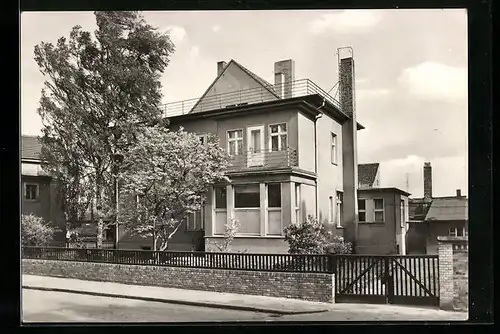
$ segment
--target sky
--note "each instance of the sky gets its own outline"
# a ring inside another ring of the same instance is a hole
[[[405,189],[415,197],[423,196],[423,163],[430,160],[433,170],[433,196],[453,196],[457,189],[462,189],[462,194],[468,194],[467,148],[467,12],[462,9],[390,10],[261,11],[209,11],[143,12],[144,20],[161,31],[169,32],[176,48],[169,65],[162,77],[164,103],[200,97],[216,76],[217,62],[234,59],[269,82],[274,83],[274,62],[292,58],[295,62],[295,78],[311,80],[327,91],[338,82],[336,49],[349,46],[354,49],[357,120],[367,128],[358,132],[358,163],[380,162],[381,186]],[[33,58],[34,47],[42,41],[55,43],[60,36],[68,36],[71,28],[77,24],[90,31],[96,30],[95,18],[92,12],[23,12],[21,18],[21,133],[27,135],[41,135],[41,120],[36,112],[44,80]]]

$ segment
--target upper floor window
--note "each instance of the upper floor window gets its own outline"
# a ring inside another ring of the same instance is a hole
[[[366,222],[366,200],[364,199],[358,199],[358,218],[359,222]]]
[[[456,237],[468,236],[468,233],[466,228],[450,228],[449,231],[449,236]]]
[[[270,125],[270,139],[271,151],[277,151],[286,150],[287,146],[287,128],[285,123],[281,124]]]
[[[24,198],[28,200],[37,200],[38,198],[39,192],[39,188],[38,184],[32,183],[25,183],[24,186]]]
[[[228,135],[228,151],[231,156],[244,154],[243,153],[243,130],[229,130],[231,131],[227,131]]]
[[[382,199],[374,199],[374,210],[375,222],[383,222],[384,220],[384,200]]]
[[[331,134],[331,163],[333,164],[337,164],[337,138],[336,134],[332,133]]]

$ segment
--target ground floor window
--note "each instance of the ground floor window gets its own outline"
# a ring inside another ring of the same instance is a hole
[[[204,230],[204,216],[205,208],[203,204],[201,208],[201,209],[195,212],[188,214],[186,225],[186,230],[191,231],[197,231]]]
[[[260,208],[260,189],[259,184],[252,184],[250,185],[234,185],[234,201],[235,208]]]
[[[268,207],[271,208],[280,208],[281,206],[281,184],[279,183],[272,183],[267,185],[268,199]]]

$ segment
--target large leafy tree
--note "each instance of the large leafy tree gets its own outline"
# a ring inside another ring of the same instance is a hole
[[[227,154],[220,146],[217,138],[213,136],[209,137],[206,143],[201,143],[199,137],[194,134],[186,132],[181,128],[177,131],[170,131],[165,127],[158,125],[147,129],[139,136],[137,144],[129,150],[124,159],[125,167],[121,175],[124,183],[123,191],[124,197],[129,200],[120,211],[120,222],[132,233],[147,238],[153,238],[153,250],[163,250],[167,249],[169,241],[178,230],[189,214],[200,209],[210,185],[215,182],[223,180],[230,181],[224,176],[229,164]]]
[[[95,12],[97,29],[93,34],[77,26],[72,29],[68,38],[60,37],[56,44],[42,42],[34,48],[35,60],[46,79],[38,110],[43,122],[42,153],[43,167],[58,179],[63,199],[63,209],[69,221],[80,219],[83,212],[90,208],[97,225],[97,244],[101,246],[105,221],[112,221],[116,217],[114,187],[119,157],[123,155],[144,127],[161,121],[161,90],[160,77],[167,66],[174,47],[168,35],[160,32],[145,22],[138,12]]]

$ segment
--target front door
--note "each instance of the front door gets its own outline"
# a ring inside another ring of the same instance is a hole
[[[247,132],[247,139],[248,137],[247,146],[247,153],[248,151],[247,160],[247,167],[262,166],[264,165],[264,125],[258,126],[248,127]]]

